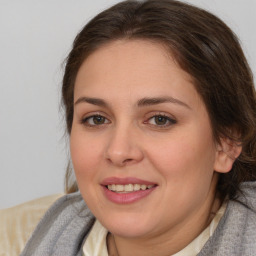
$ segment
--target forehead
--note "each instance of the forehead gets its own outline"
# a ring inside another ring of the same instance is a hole
[[[87,96],[93,96],[98,95],[112,98],[116,96],[126,98],[130,95],[132,98],[149,96],[165,96],[167,92],[173,97],[182,97],[187,95],[193,96],[190,98],[199,98],[194,86],[192,77],[178,66],[171,54],[162,44],[143,40],[118,40],[103,46],[88,56],[81,66],[78,72],[75,84],[75,98],[82,94],[93,94]]]

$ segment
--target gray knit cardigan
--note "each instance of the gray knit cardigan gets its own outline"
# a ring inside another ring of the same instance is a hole
[[[20,256],[81,256],[83,244],[94,222],[95,218],[85,204],[79,192],[71,194],[65,195],[53,204],[39,223]],[[256,182],[249,182],[242,184],[241,189],[244,195],[240,195],[238,199],[241,202],[235,201],[229,201],[226,210],[217,227],[214,233],[206,243],[202,249],[198,256],[256,256]]]

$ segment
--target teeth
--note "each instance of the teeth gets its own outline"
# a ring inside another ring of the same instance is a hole
[[[141,190],[145,190],[153,187],[153,185],[137,184],[128,184],[124,185],[116,184],[111,184],[107,186],[108,189],[112,191],[121,193],[137,191]]]
[[[133,185],[131,184],[127,184],[129,185],[125,185],[124,190],[125,188],[125,192],[129,192],[133,191]]]
[[[138,184],[134,184],[133,188],[134,186],[134,191],[136,191],[140,190],[140,185]]]
[[[124,189],[124,185],[115,185],[115,191],[120,192],[122,192]]]
[[[145,185],[141,185],[141,189],[144,190],[146,190],[147,186]]]

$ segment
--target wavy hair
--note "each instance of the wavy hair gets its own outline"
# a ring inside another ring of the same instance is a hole
[[[191,5],[174,0],[148,0],[146,1],[123,1],[100,13],[87,24],[75,38],[72,49],[67,58],[62,88],[62,96],[65,112],[67,131],[70,135],[72,127],[73,116],[74,84],[77,73],[82,63],[90,54],[111,41],[122,39],[130,40],[135,39],[149,40],[163,44],[170,52],[182,69],[191,75],[194,80],[194,85],[204,102],[210,118],[214,137],[217,143],[222,138],[228,138],[242,145],[242,151],[240,155],[235,161],[231,171],[224,174],[220,174],[217,188],[223,197],[235,198],[239,189],[239,183],[246,181],[256,181],[256,99],[252,73],[236,36],[227,25],[214,15],[204,10]],[[70,193],[78,190],[77,184],[70,176],[72,169],[69,164],[66,175],[66,192]]]

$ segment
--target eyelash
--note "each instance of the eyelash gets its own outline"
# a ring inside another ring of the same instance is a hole
[[[158,128],[167,128],[177,123],[177,121],[175,119],[168,116],[164,114],[160,113],[158,114],[156,114],[152,116],[145,122],[143,123],[149,124]],[[155,124],[156,122],[156,118],[160,118],[164,119],[165,123],[161,125],[154,124],[150,124],[149,122],[150,120],[154,120]]]
[[[153,127],[162,128],[167,128],[177,123],[178,122],[174,119],[164,114],[160,113],[152,116],[145,121],[144,124],[148,124]],[[105,125],[111,123],[107,118],[102,115],[98,114],[96,114],[83,118],[80,122],[80,123],[88,127],[96,128],[100,128],[100,126]],[[156,122],[156,118],[162,118],[165,123],[160,125],[154,124],[150,124],[150,120],[155,120]],[[95,124],[96,123],[92,124],[89,123],[91,119],[94,123],[95,119],[94,121],[95,118],[101,118],[103,119],[103,123]]]
[[[110,121],[105,117],[99,114],[95,114],[97,115],[92,115],[84,118],[79,122],[82,124],[89,127],[93,127],[97,128],[95,127],[100,126],[110,123]],[[93,120],[95,118],[103,118],[104,122],[104,123],[100,124],[91,124],[89,123],[90,119]],[[105,123],[106,119],[107,121],[107,123]]]

